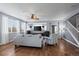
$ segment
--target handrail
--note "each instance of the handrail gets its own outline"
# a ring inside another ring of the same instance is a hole
[[[79,43],[79,32],[68,20],[66,23],[66,28],[68,28],[70,33],[74,39],[77,43],[78,45]]]
[[[76,38],[68,28],[66,28],[67,30],[74,39],[77,44],[79,45],[79,43],[76,39]]]
[[[76,29],[68,20],[67,22],[78,32],[79,32],[78,29]]]

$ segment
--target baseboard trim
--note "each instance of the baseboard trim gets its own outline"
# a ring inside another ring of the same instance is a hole
[[[4,45],[14,42],[12,41],[5,43],[0,43],[0,45]]]
[[[78,49],[79,47],[79,46],[69,40],[68,40],[64,38],[64,40],[77,47]]]
[[[9,42],[5,44],[1,44],[1,46],[3,46],[7,45],[11,43],[12,43],[14,42]]]

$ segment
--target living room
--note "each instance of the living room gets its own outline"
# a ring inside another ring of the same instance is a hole
[[[79,46],[78,35],[78,30],[74,27],[72,23],[76,23],[75,26],[77,26],[78,29],[78,22],[75,22],[78,21],[79,13],[78,15],[79,11],[79,7],[78,9],[79,4],[73,3],[66,3],[68,4],[63,3],[59,4],[61,3],[49,3],[51,4],[47,3],[27,3],[29,4],[25,3],[12,3],[14,4],[10,3],[6,4],[7,3],[3,3],[1,4],[0,2],[0,55],[3,56],[9,56],[7,55],[12,56],[40,56],[44,55],[43,56],[58,56],[62,55],[63,56],[70,55],[68,56],[73,55],[79,55],[79,48],[78,50]],[[69,22],[70,18],[77,20],[75,21],[73,21]]]

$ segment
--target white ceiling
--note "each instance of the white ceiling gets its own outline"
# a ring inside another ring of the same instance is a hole
[[[3,3],[5,4],[0,4],[0,11],[2,11],[3,12],[11,15],[22,19],[27,21],[28,20],[32,20],[30,18],[32,13],[33,14],[34,14],[38,16],[39,18],[39,20],[44,20],[42,21],[47,20],[62,20],[68,16],[71,12],[79,8],[79,4],[75,3],[68,3],[70,4],[66,3],[12,3],[8,4],[7,2],[7,4]]]

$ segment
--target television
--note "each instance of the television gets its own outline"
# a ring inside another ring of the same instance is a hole
[[[34,31],[41,31],[41,29],[42,31],[41,26],[34,26]]]

